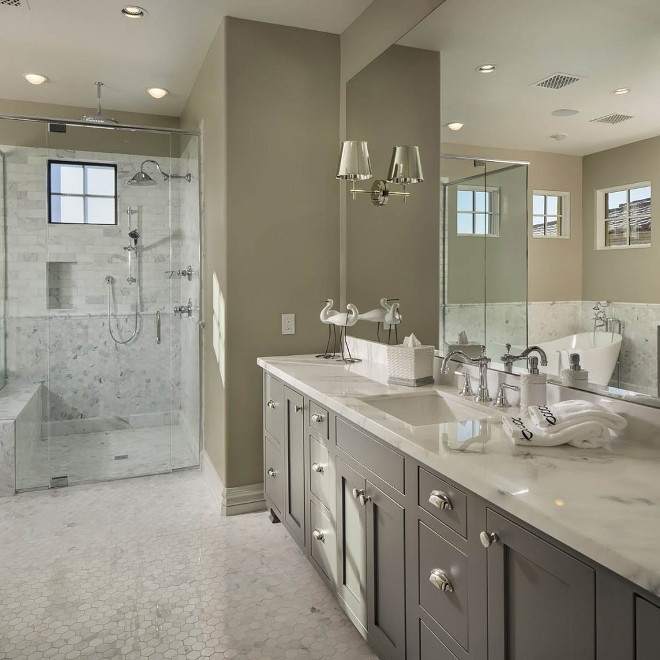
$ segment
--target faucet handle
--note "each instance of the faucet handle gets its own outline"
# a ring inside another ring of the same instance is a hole
[[[456,371],[455,374],[459,376],[464,376],[464,382],[462,387],[459,391],[459,396],[464,397],[471,397],[475,396],[471,383],[471,375],[467,372]]]
[[[508,401],[506,394],[506,389],[510,389],[514,391],[519,391],[520,388],[517,386],[510,385],[506,383],[500,383],[497,396],[493,406],[499,408],[507,408],[511,405]]]

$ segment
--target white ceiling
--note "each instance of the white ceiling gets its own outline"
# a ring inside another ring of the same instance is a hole
[[[465,124],[463,130],[454,133],[443,127],[443,140],[447,142],[584,155],[660,134],[660,0],[461,0],[447,1],[398,43],[441,51],[442,122],[460,121]],[[585,76],[578,82],[558,91],[529,86],[534,82],[558,72]],[[611,113],[633,114],[633,119],[616,125],[590,123],[590,120]],[[550,112],[560,108],[580,109],[580,114],[570,117],[553,117]],[[496,72],[487,75],[475,72],[475,67],[485,63],[497,64]],[[620,96],[611,95],[612,89],[630,87],[631,93]],[[567,132],[565,140],[556,143],[549,135]]]
[[[181,113],[212,40],[224,15],[341,34],[369,4],[371,0],[207,0],[137,0],[149,13],[143,20],[129,19],[122,16],[121,9],[129,0],[24,0],[20,8],[0,5],[0,24],[3,30],[0,45],[0,98],[96,108],[95,80],[104,82],[103,107],[109,109],[177,116]],[[40,86],[28,85],[23,76],[27,72],[47,75],[50,81]],[[145,91],[150,86],[166,87],[172,93],[162,100],[153,100]]]

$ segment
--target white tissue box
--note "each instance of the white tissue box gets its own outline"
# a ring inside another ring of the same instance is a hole
[[[413,386],[419,386],[433,383],[433,361],[435,348],[431,346],[405,347],[401,345],[387,346],[388,382],[394,384]]]

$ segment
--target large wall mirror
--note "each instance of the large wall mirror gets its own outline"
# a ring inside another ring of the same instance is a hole
[[[438,269],[442,275],[437,290],[439,344],[485,343],[494,356],[502,344],[543,346],[548,354],[550,373],[557,374],[566,364],[570,352],[580,353],[582,365],[591,372],[589,388],[612,396],[627,396],[650,405],[658,405],[660,321],[660,234],[652,196],[660,191],[660,119],[658,97],[660,86],[660,4],[653,0],[586,0],[582,2],[522,3],[517,0],[447,0],[381,57],[400,51],[440,54],[440,117],[427,134],[440,126],[439,197],[444,203]],[[352,264],[364,250],[363,241],[378,233],[379,250],[391,235],[390,249],[395,253],[399,239],[388,224],[394,200],[384,209],[370,209],[382,220],[358,240],[356,233],[364,229],[353,215],[357,201],[349,203],[347,222],[348,295],[365,280]],[[405,113],[413,90],[391,80],[384,69],[380,80],[385,94],[380,105],[401,104],[402,125],[413,113]],[[525,211],[518,200],[506,219],[503,204],[505,189],[516,178],[526,190]],[[386,151],[395,143],[389,128],[374,119],[372,140],[381,139]],[[498,204],[500,236],[493,235],[483,217],[489,204]],[[369,292],[369,300],[402,295],[394,284]],[[417,291],[437,286],[432,274],[415,273]],[[425,227],[402,218],[395,223],[398,230],[421,233]],[[364,71],[347,85],[349,132],[351,127],[351,86]],[[388,155],[380,155],[374,168],[386,170]],[[471,215],[477,236],[464,235]],[[408,213],[417,191],[397,211]],[[529,254],[525,268],[514,269],[526,250]],[[502,234],[517,222],[517,229],[511,238]],[[420,71],[415,66],[405,80],[415,79]],[[489,73],[478,70],[481,65],[495,65]],[[420,240],[431,241],[432,231]],[[459,131],[447,125],[461,123]]]

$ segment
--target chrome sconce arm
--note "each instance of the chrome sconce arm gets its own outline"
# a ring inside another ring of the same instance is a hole
[[[374,182],[370,190],[359,189],[355,187],[355,182],[369,179],[373,177],[367,143],[363,141],[343,141],[338,170],[336,178],[340,180],[350,180],[352,184],[350,191],[353,199],[356,199],[356,194],[370,194],[372,203],[376,206],[384,206],[388,201],[390,196],[397,196],[402,197],[405,203],[407,197],[411,194],[406,188],[409,184],[420,183],[424,181],[418,147],[410,145],[394,146],[387,179],[379,179]],[[403,191],[390,190],[389,186],[392,182],[403,186]]]

